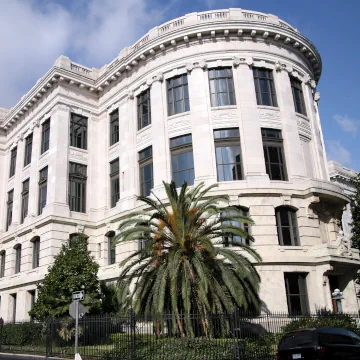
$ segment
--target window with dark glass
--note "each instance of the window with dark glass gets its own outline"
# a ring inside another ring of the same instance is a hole
[[[114,236],[110,236],[112,237],[108,237],[108,264],[111,265],[116,263],[116,245],[114,241]]]
[[[185,182],[189,185],[193,185],[195,176],[194,171],[193,151],[192,146],[192,135],[190,134],[170,139],[171,158],[172,168],[172,178],[175,183],[177,187],[181,187]]]
[[[168,102],[168,114],[169,116],[180,113],[185,112],[190,110],[189,100],[188,85],[188,78],[186,74],[181,75],[171,79],[167,80]]]
[[[250,245],[250,236],[244,238],[240,236],[232,234],[228,234],[230,235],[225,236],[223,244],[224,247],[230,247],[233,245],[241,244],[244,245]],[[224,223],[241,228],[249,235],[249,224],[245,222],[235,221],[224,221]],[[248,217],[249,215],[249,211],[248,209],[243,207],[239,207],[239,211],[241,212],[241,216]],[[230,216],[235,214],[230,211],[229,214]],[[240,215],[237,212],[236,215]],[[226,212],[224,215],[226,216]]]
[[[272,70],[257,68],[253,68],[253,72],[255,87],[257,102],[258,105],[263,105],[277,107],[277,102],[274,83],[273,76],[273,72]]]
[[[278,180],[287,181],[287,175],[285,161],[283,146],[283,141],[280,130],[270,129],[265,129],[261,129],[266,169],[267,174],[269,175],[270,180]]]
[[[282,206],[275,209],[276,221],[277,228],[278,234],[279,244],[283,246],[300,246],[299,238],[296,211],[288,207]]]
[[[88,120],[86,117],[76,114],[72,113],[71,115],[70,124],[70,146],[77,147],[75,148],[87,149],[87,126]]]
[[[120,196],[120,191],[119,170],[119,159],[116,159],[110,163],[110,170],[111,200],[111,207],[115,207],[118,200],[119,200]]]
[[[5,268],[6,254],[5,250],[2,250],[0,253],[0,278],[3,278],[5,275]]]
[[[35,290],[31,290],[28,292],[30,296],[30,310],[32,310],[34,308],[36,296],[36,292]]]
[[[40,169],[39,180],[39,215],[41,215],[44,207],[46,206],[47,196],[47,185],[48,171],[48,167],[46,167],[41,170]]]
[[[9,176],[10,178],[15,175],[16,165],[17,151],[17,147],[15,147],[15,148],[11,150],[10,167],[10,171]]]
[[[24,162],[24,166],[26,166],[31,163],[32,151],[33,134],[30,134],[30,135],[26,137],[25,142],[25,151]]]
[[[115,144],[115,143],[119,142],[119,113],[118,109],[116,110],[110,114],[110,146]]]
[[[213,107],[217,106],[236,105],[235,97],[233,81],[232,68],[215,68],[209,70],[210,93],[211,97],[211,104]]]
[[[23,223],[24,219],[27,217],[28,213],[28,209],[29,191],[29,178],[22,183],[22,190],[21,197],[22,195],[21,214],[21,223]]]
[[[301,114],[306,115],[306,111],[302,86],[302,82],[299,80],[291,76],[290,78],[292,93],[294,102],[295,110],[296,112]]]
[[[16,320],[17,304],[17,294],[10,294],[10,295],[12,299],[12,321],[14,324]]]
[[[71,211],[82,212],[86,212],[86,192],[87,170],[87,166],[81,164],[70,162],[69,165],[69,206]]]
[[[15,274],[20,272],[21,270],[21,244],[18,244],[14,246],[15,252]]]
[[[42,125],[42,131],[41,150],[41,154],[45,153],[49,148],[50,134],[50,119],[47,119]]]
[[[12,190],[8,192],[7,207],[7,214],[6,227],[6,231],[7,231],[12,222],[13,208],[13,200],[14,190]]]
[[[241,160],[240,137],[239,131],[237,128],[231,129],[214,130],[215,148],[216,153],[217,173],[218,181],[225,181],[240,180],[242,179]]]
[[[151,146],[139,152],[139,161],[140,183],[140,192],[141,196],[149,196],[153,187],[153,167],[152,152],[152,148]]]
[[[138,130],[139,130],[151,124],[151,113],[150,92],[150,88],[145,91],[137,96],[138,121]]]
[[[37,236],[32,239],[33,252],[32,263],[32,265],[33,269],[39,267],[40,251],[40,238],[41,237]]]
[[[294,315],[305,315],[309,313],[308,306],[308,300],[306,284],[306,275],[308,274],[302,273],[284,273],[285,284],[287,300],[289,314]]]

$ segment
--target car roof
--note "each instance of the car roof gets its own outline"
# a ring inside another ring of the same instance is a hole
[[[354,335],[354,333],[344,328],[328,327],[320,327],[322,328],[317,328],[301,329],[289,332],[284,335],[291,335],[307,331],[312,332],[326,333],[337,334],[341,335],[350,336]]]

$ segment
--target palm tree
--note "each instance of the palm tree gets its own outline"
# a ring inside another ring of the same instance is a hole
[[[137,241],[143,245],[121,262],[122,271],[119,279],[119,283],[134,283],[133,302],[135,311],[140,314],[160,314],[166,312],[175,314],[181,335],[193,333],[189,318],[190,314],[200,315],[206,334],[209,327],[207,316],[211,313],[231,313],[236,306],[244,310],[251,308],[258,309],[260,302],[258,294],[260,278],[252,262],[262,260],[254,249],[240,242],[229,241],[241,251],[219,246],[225,243],[225,239],[239,237],[252,239],[238,223],[253,223],[251,219],[243,216],[242,212],[236,207],[228,206],[229,199],[227,195],[212,195],[208,194],[216,185],[205,188],[203,183],[190,189],[185,182],[178,193],[174,182],[169,184],[164,182],[167,199],[164,203],[153,193],[154,200],[148,197],[139,198],[149,209],[132,214],[119,225],[118,243]],[[186,316],[184,324],[179,318]]]

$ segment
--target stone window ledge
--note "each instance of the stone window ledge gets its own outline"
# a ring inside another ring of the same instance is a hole
[[[310,121],[309,117],[302,114],[296,112],[296,116],[300,118],[304,119],[308,121]]]
[[[110,151],[118,146],[119,146],[119,142],[116,142],[116,143],[112,145],[109,147],[109,151]]]
[[[168,116],[168,120],[170,120],[180,117],[190,115],[191,111],[185,111],[187,112],[182,112],[174,115]]]
[[[147,130],[151,129],[152,125],[151,122],[150,124],[145,127],[144,127],[141,129],[137,131],[137,135],[143,134],[142,133],[147,131]]]
[[[280,252],[290,251],[294,250],[297,251],[308,252],[308,248],[303,246],[282,246],[278,245],[278,248]]]
[[[45,157],[49,154],[49,148],[47,151],[40,155],[39,160]]]
[[[271,110],[275,111],[280,112],[280,108],[278,107],[269,106],[263,105],[257,105],[257,107],[258,109]]]
[[[69,149],[72,150],[85,153],[86,153],[87,155],[88,151],[87,149],[83,149],[72,146],[69,146]]]
[[[237,105],[226,105],[224,106],[219,106],[211,107],[211,111],[231,109],[237,109]]]
[[[24,172],[25,171],[31,167],[31,161],[30,163],[23,167],[22,171]]]

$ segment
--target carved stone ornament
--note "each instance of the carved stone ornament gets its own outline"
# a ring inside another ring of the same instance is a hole
[[[76,233],[84,233],[85,227],[85,225],[81,224],[77,224],[76,229]]]
[[[254,65],[253,64],[253,59],[250,57],[233,57],[233,66],[236,67],[242,64],[250,66]]]
[[[157,81],[162,82],[164,78],[162,73],[158,73],[148,78],[146,82],[148,86],[150,86],[155,82]]]
[[[314,99],[317,103],[320,99],[320,92],[316,92],[314,96]]]
[[[338,247],[338,254],[342,256],[345,256],[352,257],[351,239],[347,236],[344,235],[343,231],[340,230],[336,240]]]
[[[109,114],[110,114],[114,111],[119,108],[119,103],[117,102],[115,103],[114,103],[107,108],[108,115]]]
[[[207,64],[205,60],[201,59],[203,60],[194,61],[186,64],[186,69],[189,73],[190,72],[194,69],[198,68],[203,69],[207,68]]]
[[[72,111],[70,112],[83,116],[88,117],[90,116],[90,112],[86,110],[76,107],[71,106],[70,110]]]
[[[29,128],[29,130],[32,132],[33,131],[35,127],[39,127],[40,123],[40,121],[38,118],[37,120],[33,120],[30,125]]]
[[[303,79],[301,75],[295,70],[292,71],[288,73],[290,73],[292,77],[296,78],[302,81]]]
[[[290,74],[293,70],[293,69],[291,65],[277,61],[275,64],[275,69],[276,71],[280,71],[284,70],[289,72]]]
[[[134,92],[130,90],[128,90],[127,95],[128,100],[133,100],[134,98]]]

